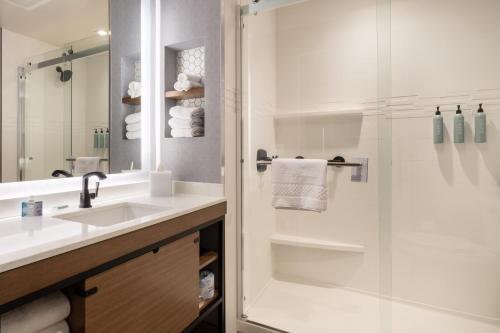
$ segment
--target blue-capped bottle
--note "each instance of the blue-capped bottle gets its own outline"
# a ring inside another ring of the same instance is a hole
[[[479,104],[479,108],[474,116],[475,128],[475,142],[478,143],[485,143],[486,141],[486,114],[485,114],[481,104]]]
[[[434,144],[441,144],[444,142],[443,125],[443,116],[441,115],[440,108],[441,107],[437,106],[437,109],[433,118],[433,140]]]
[[[460,108],[462,106],[458,105],[457,108],[456,113],[454,117],[454,134],[453,132],[454,138],[454,143],[464,143],[464,117]]]

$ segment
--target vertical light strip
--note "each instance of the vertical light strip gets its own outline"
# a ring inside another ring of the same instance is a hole
[[[162,162],[161,150],[162,128],[162,116],[161,118],[162,104],[164,101],[164,94],[161,83],[161,79],[162,77],[160,69],[162,68],[161,63],[162,48],[161,47],[161,0],[155,0],[155,29],[154,58],[155,68],[154,72],[155,88],[156,93],[154,98],[155,104],[154,110],[155,128],[155,163],[157,168]]]
[[[151,30],[151,0],[141,0],[141,87],[142,91],[141,98],[141,156],[142,170],[147,171],[151,171],[151,128],[152,100],[151,101],[152,94],[151,83],[152,63],[151,59],[152,55]]]

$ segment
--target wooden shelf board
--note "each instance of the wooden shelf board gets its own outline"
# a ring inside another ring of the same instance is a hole
[[[130,96],[126,96],[122,98],[122,102],[123,104],[134,105],[140,105],[141,103],[141,97],[133,98],[130,97]]]
[[[168,91],[165,93],[165,97],[170,99],[177,100],[181,100],[204,97],[204,87],[200,87],[198,88],[194,88],[188,91]]]
[[[205,308],[216,300],[218,299],[219,295],[219,290],[215,290],[214,295],[212,298],[206,300],[200,299],[199,304],[199,310],[200,312],[204,310]]]
[[[302,237],[285,235],[281,234],[274,234],[271,239],[272,244],[290,246],[308,248],[336,251],[352,252],[361,253],[365,251],[365,249],[363,245],[345,243],[333,241],[329,241]]]
[[[199,268],[200,270],[204,268],[210,264],[218,259],[218,255],[217,253],[213,251],[210,251],[200,256],[199,261]]]

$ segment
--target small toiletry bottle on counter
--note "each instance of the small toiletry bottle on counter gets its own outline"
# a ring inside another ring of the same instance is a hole
[[[460,108],[460,105],[457,106],[456,114],[454,117],[454,143],[464,143],[464,117]]]
[[[485,143],[486,141],[486,114],[485,114],[481,104],[479,104],[479,108],[477,112],[474,116],[475,128],[475,142],[478,143]]]
[[[438,106],[437,105],[437,109],[433,118],[433,132],[434,144],[439,144],[443,143],[444,139],[443,130],[443,118],[440,111],[440,107]]]
[[[35,201],[34,197],[30,196],[28,200],[29,201],[23,201],[22,204],[22,217],[42,216],[43,212],[43,202],[41,201]]]
[[[172,172],[164,170],[163,166],[160,164],[156,171],[150,172],[150,195],[154,197],[165,197],[172,196]]]

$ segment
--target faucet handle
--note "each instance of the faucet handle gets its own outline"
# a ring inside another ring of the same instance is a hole
[[[100,183],[98,180],[96,183],[96,188],[94,196],[95,199],[96,197],[97,199],[99,190],[100,184]]]

